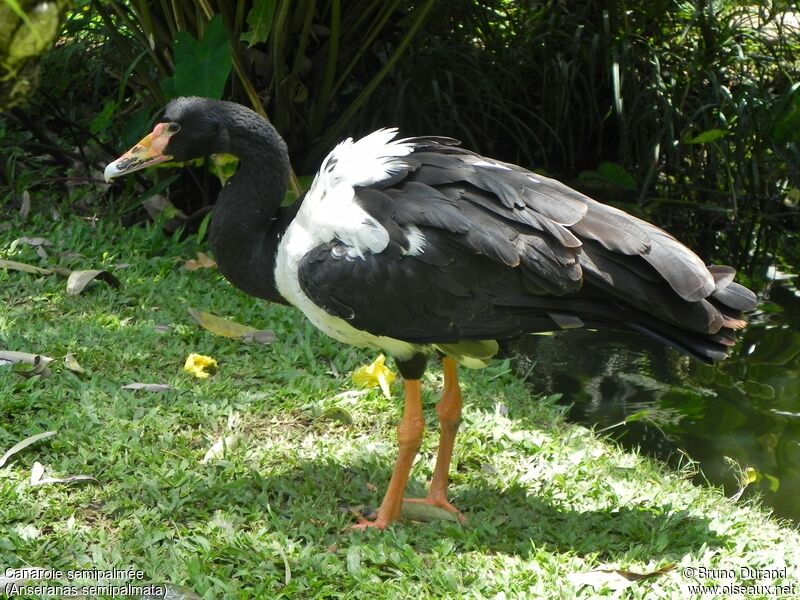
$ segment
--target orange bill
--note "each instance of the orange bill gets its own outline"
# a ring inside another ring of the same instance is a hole
[[[171,159],[171,155],[165,155],[163,152],[170,138],[174,131],[170,131],[170,123],[158,123],[150,134],[146,136],[127,152],[114,161],[108,164],[104,172],[104,177],[107,182],[118,176],[124,175]]]

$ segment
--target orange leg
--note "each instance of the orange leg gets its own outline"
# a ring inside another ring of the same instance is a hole
[[[405,400],[402,420],[398,428],[398,442],[399,452],[389,485],[374,521],[363,519],[349,529],[358,530],[372,527],[383,529],[393,522],[399,520],[401,515],[403,498],[412,465],[420,447],[424,426],[424,420],[422,414],[421,389],[420,380],[406,380],[404,384],[405,388]]]
[[[462,405],[462,398],[457,376],[457,362],[446,356],[443,360],[444,374],[444,389],[442,399],[437,405],[437,411],[440,423],[440,440],[435,467],[427,497],[418,499],[406,499],[407,502],[425,503],[442,508],[457,515],[460,521],[464,522],[465,518],[457,508],[450,504],[447,498],[449,471],[456,435],[461,421]]]

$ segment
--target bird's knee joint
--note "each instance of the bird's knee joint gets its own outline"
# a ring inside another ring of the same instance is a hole
[[[425,424],[424,419],[420,418],[404,419],[398,427],[397,436],[399,446],[411,447],[420,445]]]
[[[459,428],[462,421],[460,415],[456,417],[450,415],[443,417],[440,414],[440,427],[443,429],[449,429],[455,431]]]
[[[442,427],[447,427],[457,429],[461,422],[461,413],[462,413],[460,405],[455,405],[449,402],[442,402],[437,405],[437,413]]]

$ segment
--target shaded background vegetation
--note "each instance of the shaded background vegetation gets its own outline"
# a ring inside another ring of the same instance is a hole
[[[597,195],[646,205],[682,206],[688,202],[708,212],[723,227],[726,219],[757,214],[795,218],[800,182],[800,91],[798,87],[800,24],[790,2],[689,1],[527,2],[447,0],[389,1],[244,0],[238,3],[125,1],[76,3],[67,16],[55,47],[40,59],[45,81],[25,104],[2,119],[6,150],[2,174],[6,200],[44,185],[24,173],[40,173],[43,157],[61,167],[77,160],[84,176],[143,134],[168,98],[191,93],[230,98],[268,114],[289,143],[297,173],[310,173],[338,139],[394,123],[410,134],[432,132],[455,136],[476,150],[558,175]],[[191,213],[215,197],[213,179],[191,174],[174,203]],[[127,187],[123,204],[142,200]]]

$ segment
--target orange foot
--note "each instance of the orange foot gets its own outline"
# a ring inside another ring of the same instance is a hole
[[[358,522],[346,528],[347,532],[360,531],[373,528],[381,531],[400,519],[399,513],[393,517],[384,516],[379,511],[377,517],[371,520],[357,514]],[[450,503],[445,497],[433,496],[429,496],[424,498],[403,498],[403,503],[424,504],[437,507],[455,515],[458,521],[462,524],[466,523],[466,517],[462,514],[460,510]]]
[[[424,504],[437,507],[445,510],[455,515],[459,522],[463,524],[466,523],[466,518],[461,511],[449,502],[445,496],[429,496],[424,498],[404,498],[403,502],[419,504]]]
[[[358,521],[357,523],[349,526],[344,530],[348,532],[357,531],[361,531],[372,528],[382,530],[399,520],[400,516],[399,511],[395,510],[396,515],[390,516],[384,513],[379,509],[376,516],[372,519],[366,518],[359,512],[351,508],[351,512],[355,515]]]

